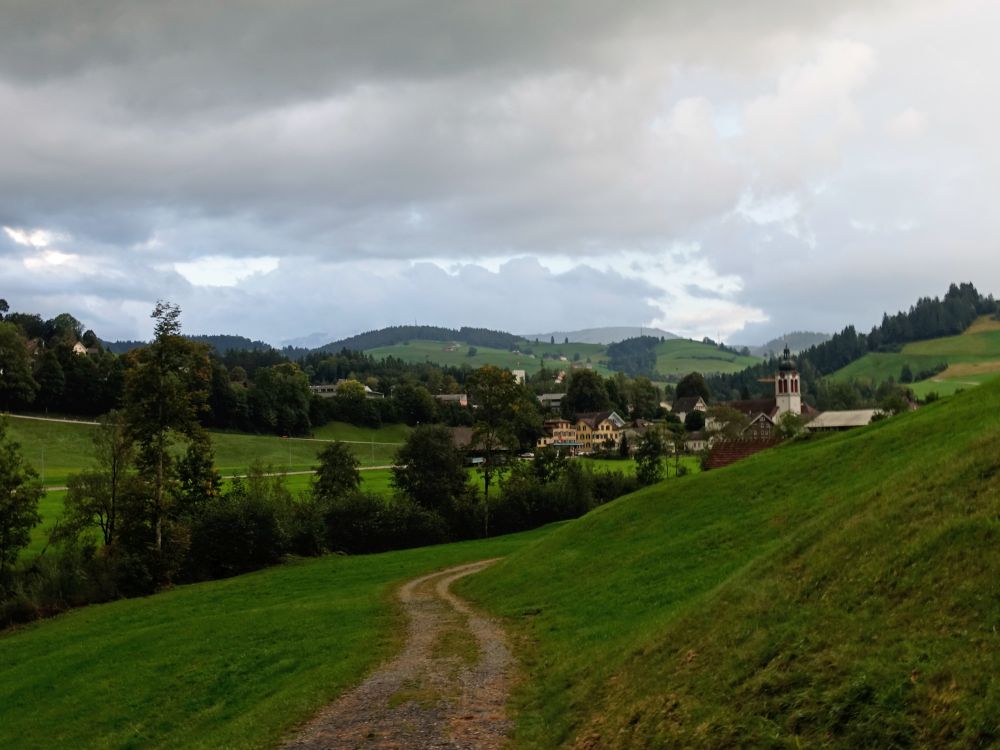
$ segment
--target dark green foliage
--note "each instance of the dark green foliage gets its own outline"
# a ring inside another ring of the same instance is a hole
[[[682,378],[678,383],[675,389],[676,398],[700,397],[707,402],[711,399],[711,392],[703,376],[697,372],[692,372]]]
[[[649,377],[654,375],[656,368],[656,346],[659,342],[658,338],[651,336],[639,336],[608,345],[606,352],[609,359],[609,369],[622,372],[631,377],[635,377],[640,375]]]
[[[222,578],[261,568],[278,562],[289,546],[290,539],[295,533],[293,507],[294,503],[280,476],[266,476],[267,470],[258,464],[251,468],[246,480],[236,479],[227,491],[212,498],[201,508],[192,525],[188,561],[188,577],[193,580]]]
[[[40,520],[37,506],[43,491],[36,481],[37,473],[24,462],[17,444],[6,439],[6,422],[0,418],[0,594],[5,590],[7,570],[16,560],[20,551],[29,544],[31,530]]]
[[[904,364],[901,369],[899,378],[899,382],[904,383],[912,383],[914,380],[914,376],[909,364]]]
[[[308,435],[311,426],[310,417],[310,403],[311,397],[308,378],[296,364],[284,363],[269,367],[259,368],[254,375],[254,387],[248,397],[248,403],[250,418],[254,424],[266,426],[267,430],[282,435]]]
[[[439,513],[415,502],[405,495],[389,498],[358,492],[339,498],[324,509],[324,518],[327,546],[333,551],[355,554],[386,551],[441,543],[453,538],[449,522]]]
[[[346,444],[340,441],[334,441],[326,445],[318,454],[319,463],[313,486],[313,495],[322,503],[328,503],[358,491],[361,483],[358,459]]]
[[[704,428],[706,419],[704,411],[694,410],[685,415],[684,423],[685,429],[689,432],[694,432],[702,430]]]
[[[13,322],[9,322],[14,315],[9,315],[6,322],[0,322],[0,405],[5,409],[32,401],[38,389],[38,385],[32,375],[30,356],[25,338]]]
[[[583,369],[573,370],[569,376],[566,394],[561,403],[562,416],[571,419],[577,414],[601,411],[609,409],[611,404],[605,383],[599,374],[591,370]]]
[[[399,450],[393,470],[392,485],[425,509],[446,512],[462,497],[466,495],[469,481],[463,465],[462,457],[454,444],[451,431],[446,427],[439,425],[421,425],[412,432],[405,445]]]
[[[636,463],[636,477],[641,485],[646,485],[654,484],[664,479],[665,469],[663,461],[666,451],[666,444],[662,434],[658,428],[653,427],[647,429],[642,436],[636,449],[634,458]]]

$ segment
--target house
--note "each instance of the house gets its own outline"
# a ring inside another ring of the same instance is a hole
[[[560,412],[561,402],[565,394],[561,393],[544,393],[537,397],[539,402],[544,409],[556,413]]]
[[[703,398],[699,396],[676,398],[671,408],[671,413],[677,416],[683,422],[688,414],[694,411],[707,412],[707,405]]]
[[[538,440],[536,444],[538,448],[552,447],[566,450],[571,455],[575,455],[581,446],[578,440],[577,430],[570,420],[560,418],[546,420],[543,424],[543,434]]]
[[[334,384],[328,384],[310,385],[310,392],[323,398],[331,398],[337,395],[339,386],[351,381],[347,379],[340,379]],[[383,399],[385,394],[372,390],[368,385],[363,385],[366,399]]]
[[[468,408],[468,394],[439,394],[434,396],[435,399],[440,402],[445,404],[454,403],[463,408]]]
[[[510,371],[514,377],[515,381],[519,384],[523,385],[526,381],[526,371],[522,369],[515,369]]]
[[[705,431],[695,431],[687,434],[685,438],[684,447],[687,452],[694,453],[699,453],[706,450],[709,446],[710,440]]]
[[[72,351],[75,355],[87,355],[88,351],[87,347],[82,344],[82,343],[78,341],[73,344]]]
[[[582,453],[589,453],[609,447],[617,448],[620,443],[623,428],[626,423],[615,411],[604,411],[577,415],[576,424],[577,439]]]

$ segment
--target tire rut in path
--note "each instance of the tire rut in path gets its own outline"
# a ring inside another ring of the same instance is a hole
[[[283,746],[287,750],[328,750],[430,748],[489,750],[502,747],[511,726],[505,714],[512,658],[500,625],[482,616],[449,590],[452,583],[496,563],[497,558],[450,568],[412,580],[400,588],[398,595],[408,619],[407,641],[402,653],[372,673],[362,684],[326,707]]]

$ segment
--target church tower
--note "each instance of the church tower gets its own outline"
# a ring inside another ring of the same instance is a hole
[[[786,344],[779,366],[779,370],[775,380],[775,396],[777,408],[777,416],[790,412],[797,415],[801,414],[801,399],[799,374]]]

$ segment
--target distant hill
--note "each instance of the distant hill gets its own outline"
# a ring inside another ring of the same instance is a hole
[[[646,327],[600,327],[567,331],[559,331],[537,334],[526,334],[521,337],[532,342],[537,339],[541,342],[548,342],[554,338],[556,343],[561,343],[567,340],[571,342],[598,344],[612,344],[628,339],[643,336],[653,336],[667,340],[680,338],[676,334],[656,328]]]
[[[779,336],[759,346],[749,346],[750,350],[753,355],[761,357],[766,357],[772,354],[779,355],[787,345],[793,355],[812,346],[828,341],[832,338],[831,334],[818,332],[800,331],[794,331]]]
[[[507,349],[516,348],[523,338],[509,333],[482,328],[464,327],[457,329],[435,326],[404,325],[369,331],[320,346],[315,350],[335,352],[345,349],[361,351],[407,343],[414,340],[447,342],[456,341],[471,345]]]
[[[259,340],[254,340],[238,335],[189,335],[184,337],[195,342],[207,344],[219,354],[224,354],[230,350],[268,350],[272,349],[271,345]],[[140,347],[146,346],[148,342],[136,340],[123,340],[111,342],[102,342],[103,347],[116,354],[121,354]]]

